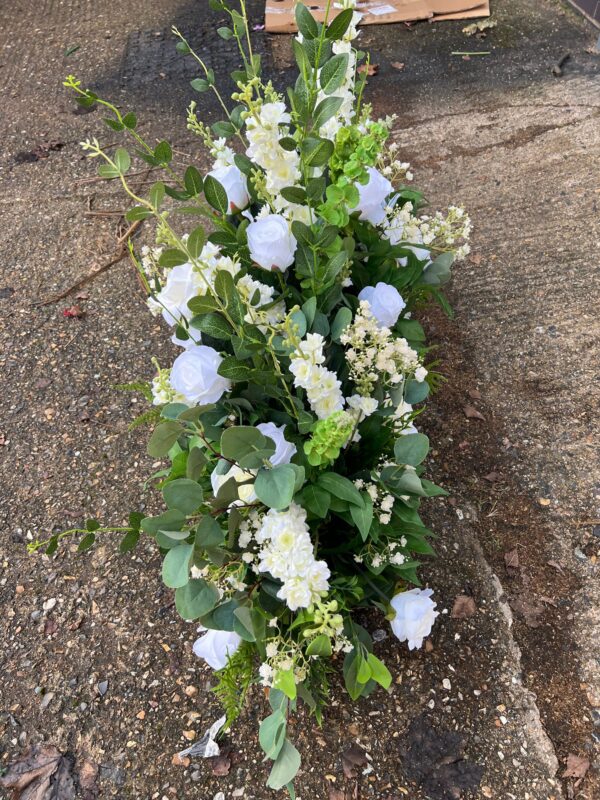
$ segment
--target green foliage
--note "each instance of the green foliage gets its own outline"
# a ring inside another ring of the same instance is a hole
[[[218,682],[212,690],[223,706],[226,717],[225,729],[229,728],[242,713],[248,690],[254,680],[254,662],[252,645],[244,643],[229,658],[227,665],[216,674]]]
[[[431,351],[417,314],[432,300],[451,313],[441,288],[449,280],[454,246],[468,229],[461,209],[419,220],[422,193],[403,184],[410,177],[395,148],[386,144],[392,122],[374,119],[362,100],[365,78],[354,71],[365,55],[354,50],[353,9],[337,10],[320,23],[302,2],[294,8],[300,36],[291,42],[299,76],[288,90],[289,108],[270,82],[260,77],[261,59],[249,46],[245,1],[232,9],[227,0],[208,0],[222,22],[216,35],[238,49],[240,62],[230,103],[222,96],[222,80],[175,28],[177,51],[195,61],[194,93],[212,92],[224,115],[209,126],[198,118],[196,100],[188,108],[187,125],[210,149],[216,164],[204,178],[194,164],[181,167],[168,140],[145,141],[136,117],[83,88],[72,75],[64,82],[85,108],[101,106],[107,128],[120,140],[107,152],[95,138],[83,144],[88,155],[99,160],[98,175],[123,186],[128,197],[130,222],[156,222],[157,248],[134,257],[155,310],[173,323],[177,341],[185,345],[173,370],[159,368],[153,384],[131,383],[119,388],[140,392],[151,405],[131,425],[154,422],[147,453],[158,461],[152,479],[162,491],[165,510],[154,516],[131,515],[127,525],[102,529],[97,520],[30,546],[53,554],[64,536],[76,534],[79,552],[85,552],[106,532],[116,533],[121,552],[133,550],[142,534],[153,538],[162,555],[162,580],[174,593],[177,613],[210,629],[239,635],[241,643],[219,675],[215,692],[225,707],[228,726],[238,717],[259,658],[272,712],[260,725],[259,741],[272,766],[267,786],[287,789],[291,797],[301,757],[288,737],[287,719],[301,699],[321,722],[338,653],[344,652],[344,684],[354,700],[391,685],[391,674],[374,654],[369,634],[352,619],[358,605],[387,611],[386,600],[410,583],[418,584],[420,560],[435,553],[418,511],[421,499],[445,493],[423,474],[430,441],[422,433],[406,433],[442,376],[425,365]],[[404,308],[389,329],[366,313],[358,298],[361,290],[382,284],[401,293]],[[140,161],[153,168],[152,182],[138,187],[131,179]],[[382,170],[373,208],[364,208],[372,169]],[[303,559],[315,561],[314,572],[290,576]],[[262,422],[276,427],[269,437],[258,428]],[[217,181],[214,170],[231,162],[223,177]]]

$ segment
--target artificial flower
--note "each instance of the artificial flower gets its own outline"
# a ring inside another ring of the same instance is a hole
[[[232,387],[230,381],[218,374],[218,369],[223,360],[220,354],[211,347],[203,345],[197,345],[186,350],[175,359],[171,372],[170,381],[172,388],[185,398],[185,402],[191,405],[201,405],[215,403]]]
[[[439,614],[435,609],[437,604],[431,600],[433,592],[430,588],[423,590],[416,588],[411,590],[398,593],[390,600],[390,604],[396,615],[390,622],[393,633],[401,642],[407,641],[409,650],[422,648],[424,638],[430,634],[436,618]]]

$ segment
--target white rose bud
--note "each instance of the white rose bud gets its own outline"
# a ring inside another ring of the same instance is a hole
[[[359,219],[368,221],[375,225],[381,224],[385,218],[384,202],[386,197],[393,191],[393,187],[389,180],[373,167],[368,167],[369,180],[367,184],[355,183],[359,193],[359,201],[355,209],[360,211]]]
[[[160,312],[167,323],[172,326],[179,324],[182,319],[190,320],[193,315],[188,306],[188,301],[204,291],[205,283],[202,277],[189,262],[175,267],[169,270],[165,284],[155,298],[150,298],[148,302],[152,311]]]
[[[212,669],[217,670],[221,669],[226,666],[229,657],[233,656],[241,642],[241,638],[237,633],[233,632],[214,630],[207,630],[201,637],[197,639],[193,646],[193,651],[195,655],[205,660]]]
[[[229,208],[232,213],[239,210],[245,209],[249,202],[249,197],[246,177],[235,165],[219,167],[208,173],[222,185],[227,194]]]
[[[424,638],[430,634],[435,620],[439,613],[435,610],[436,604],[431,599],[433,592],[430,588],[423,590],[416,588],[409,591],[401,592],[397,594],[391,599],[390,604],[397,614],[390,622],[393,633],[401,642],[407,641],[409,649],[418,649],[422,647]]]
[[[246,230],[251,259],[264,269],[271,271],[279,270],[283,272],[293,263],[297,242],[291,233],[287,221],[281,215],[271,214],[259,218],[250,224]]]
[[[171,387],[185,398],[186,402],[192,405],[203,405],[217,402],[226,391],[230,390],[231,384],[229,380],[219,375],[217,371],[223,359],[217,351],[203,344],[187,349],[176,358],[171,371],[170,380]]]
[[[358,295],[359,300],[363,300],[368,302],[372,313],[374,317],[380,325],[389,328],[393,327],[406,304],[396,288],[388,284],[382,282],[378,282],[375,287],[370,286],[365,287]]]
[[[257,424],[257,429],[265,436],[273,440],[276,448],[274,453],[269,460],[273,466],[290,463],[292,457],[296,454],[297,450],[296,446],[292,443],[287,441],[284,435],[285,425],[277,426],[272,422]]]

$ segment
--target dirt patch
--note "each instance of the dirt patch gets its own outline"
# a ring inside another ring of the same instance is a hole
[[[426,315],[426,326],[439,346],[446,381],[426,420],[427,433],[437,445],[436,479],[452,493],[449,501],[459,515],[467,512],[491,567],[498,576],[514,615],[513,633],[522,652],[523,682],[535,695],[545,729],[554,746],[560,763],[565,765],[569,753],[589,754],[594,734],[594,724],[585,689],[574,666],[577,660],[577,646],[573,639],[572,619],[575,597],[582,587],[581,579],[558,559],[553,545],[555,520],[551,515],[547,498],[533,496],[515,481],[515,471],[521,457],[519,443],[510,441],[501,419],[496,418],[479,389],[483,384],[475,368],[466,343],[460,339],[460,321],[452,322],[439,313]],[[590,776],[588,784],[573,795],[573,783],[564,782],[566,795],[593,799],[599,778]],[[474,403],[482,413],[482,420],[466,415],[464,407]]]

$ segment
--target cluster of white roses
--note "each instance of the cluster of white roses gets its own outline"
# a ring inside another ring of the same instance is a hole
[[[253,536],[260,549],[257,556],[259,571],[269,573],[283,584],[277,595],[280,599],[284,600],[292,611],[310,606],[328,591],[330,572],[325,561],[316,560],[308,526],[306,522],[306,511],[299,505],[292,503],[286,511],[270,510],[263,516],[259,527]]]
[[[309,333],[294,352],[291,357],[290,370],[294,377],[294,385],[305,390],[312,410],[316,413],[319,419],[325,419],[335,412],[343,409],[344,399],[341,390],[341,382],[337,379],[337,375],[323,366],[325,360],[324,349],[325,340],[319,333]]]

